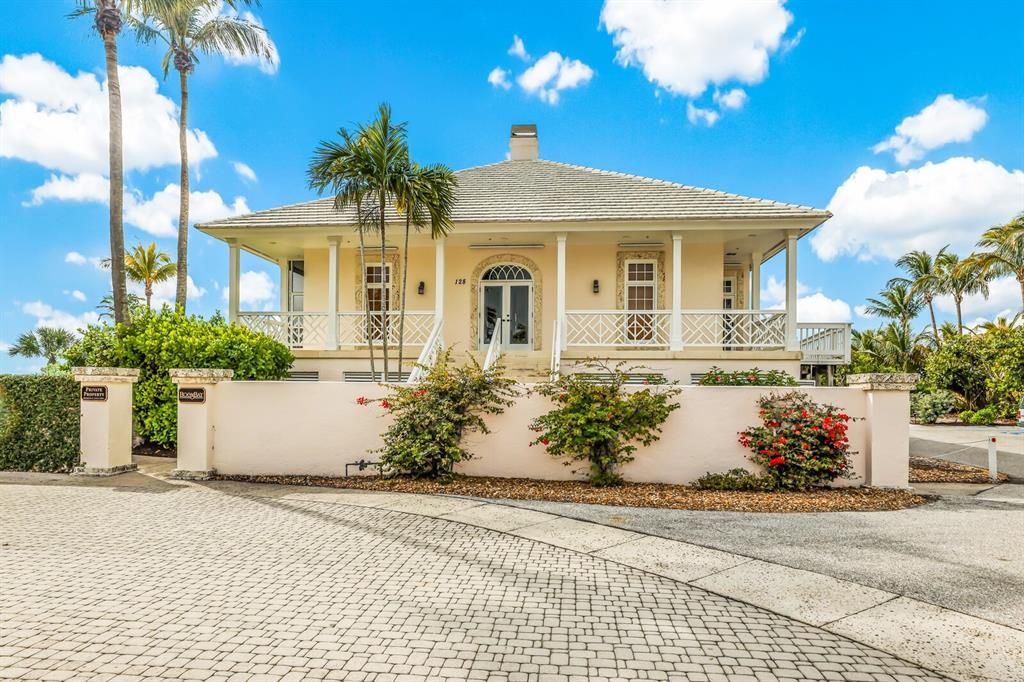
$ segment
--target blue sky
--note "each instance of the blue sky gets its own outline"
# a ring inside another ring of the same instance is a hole
[[[1024,210],[1024,74],[1018,48],[1024,39],[1024,4],[1016,2],[962,3],[763,1],[732,8],[721,2],[700,13],[692,2],[676,7],[644,2],[390,3],[384,8],[364,3],[264,1],[256,13],[274,41],[280,63],[258,65],[205,57],[191,79],[190,127],[196,135],[193,213],[213,217],[313,198],[304,181],[304,168],[317,141],[372,116],[378,102],[387,101],[408,124],[415,158],[461,168],[504,159],[511,122],[539,124],[541,157],[834,210],[836,218],[800,245],[801,314],[874,325],[855,310],[894,274],[893,259],[908,248],[951,244],[963,254],[986,226]],[[67,20],[72,1],[48,0],[38,3],[4,3],[0,17],[0,345],[40,323],[73,324],[89,320],[110,282],[90,261],[107,253],[107,207],[102,203],[106,123],[94,107],[105,103],[102,45],[85,20]],[[178,168],[174,124],[177,83],[159,73],[161,51],[125,38],[120,43],[126,113],[127,189],[126,243],[153,241],[173,253]],[[205,314],[224,307],[227,248],[193,230],[190,263],[195,295],[189,309]],[[246,255],[242,270],[255,272],[242,292],[256,308],[275,300],[276,269]],[[1015,283],[999,282],[990,301],[968,301],[967,318],[989,317],[1020,305]],[[0,371],[26,371],[36,364],[1,354]],[[778,257],[765,268],[766,298],[772,299],[771,277],[782,278]],[[941,318],[950,318],[950,306],[939,304]],[[129,125],[129,107],[143,124]]]

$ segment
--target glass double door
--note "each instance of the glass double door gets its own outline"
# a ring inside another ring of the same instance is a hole
[[[479,348],[486,349],[496,331],[500,334],[499,342],[504,350],[532,350],[533,331],[532,310],[532,284],[516,283],[487,283],[481,285],[480,298],[480,331]]]

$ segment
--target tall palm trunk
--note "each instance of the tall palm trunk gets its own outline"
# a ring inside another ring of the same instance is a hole
[[[361,272],[361,276],[363,291],[363,304],[365,331],[365,337],[368,346],[369,352],[371,372],[371,379],[376,376],[375,365],[375,357],[372,339],[372,328],[368,297],[368,280],[366,272],[365,240],[363,230],[363,218],[361,208],[361,202],[357,202],[357,230],[359,237],[359,249]]]
[[[386,232],[385,209],[386,194],[381,190],[379,200],[381,275],[381,332],[383,363],[383,379],[386,384],[389,380],[388,333],[389,292],[388,291],[390,282],[386,265]]]
[[[1018,274],[1017,278],[1020,286],[1021,300],[1022,306],[1022,310],[1024,310],[1024,273]]]
[[[961,307],[963,297],[959,294],[954,294],[955,309],[956,309],[957,326],[958,332],[962,332],[964,327],[963,327]]]
[[[109,142],[109,234],[111,255],[112,298],[115,323],[128,324],[127,296],[125,275],[123,221],[123,154],[121,97],[117,61],[116,32],[104,31],[102,35],[104,46],[108,88]],[[115,7],[104,7],[101,12],[118,11]]]
[[[941,341],[938,329],[934,308],[932,297],[928,295],[927,304],[929,309],[935,342],[937,347],[941,347]]]
[[[399,376],[401,379],[404,355],[404,331],[406,308],[407,276],[408,272],[408,256],[411,214],[412,209],[410,205],[407,209],[403,251],[400,311],[398,348]]]
[[[145,287],[145,294],[146,300],[147,310],[151,310],[152,286],[152,282],[146,282]]]
[[[179,70],[181,97],[179,123],[180,183],[179,222],[177,240],[177,273],[175,303],[178,310],[184,313],[186,308],[188,267],[187,266],[189,211],[189,183],[187,137],[188,93],[188,76],[185,70]]]

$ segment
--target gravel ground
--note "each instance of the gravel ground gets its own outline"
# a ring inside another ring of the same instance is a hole
[[[788,512],[890,511],[923,504],[928,499],[908,491],[858,488],[842,488],[800,492],[773,493],[734,491],[707,491],[676,485],[630,483],[612,487],[595,487],[581,481],[557,481],[480,477],[458,477],[447,483],[401,477],[384,479],[374,476],[339,478],[300,476],[225,476],[222,480],[239,480],[248,482],[347,488],[393,492],[447,494],[483,498],[546,501],[618,506],[713,511],[772,512]]]
[[[910,457],[910,482],[917,483],[949,482],[954,483],[990,483],[988,469],[935,459],[920,457]],[[998,480],[1004,482],[1010,478],[1004,473],[998,473]]]

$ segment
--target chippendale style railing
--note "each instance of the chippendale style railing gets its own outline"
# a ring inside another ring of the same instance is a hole
[[[329,314],[317,312],[241,312],[238,316],[239,323],[255,331],[264,333],[292,348],[322,349],[327,346],[329,334]],[[367,337],[366,317],[362,311],[344,311],[337,314],[337,342],[339,346],[365,346]],[[426,343],[434,327],[434,311],[406,311],[404,330],[404,344],[411,346],[420,346]],[[389,345],[397,346],[400,334],[400,312],[390,311],[387,318],[387,336]],[[383,325],[380,313],[370,313],[370,337],[375,345],[381,345],[383,334]]]
[[[326,346],[328,318],[327,313],[303,312],[241,312],[238,316],[238,322],[249,329],[263,333],[292,348],[310,348],[319,349]]]
[[[637,312],[618,310],[566,311],[565,321],[566,346],[598,347],[633,346],[669,346],[670,311],[660,310]]]
[[[682,311],[682,347],[764,350],[783,349],[786,344],[786,315],[784,311],[718,310],[720,311]]]

